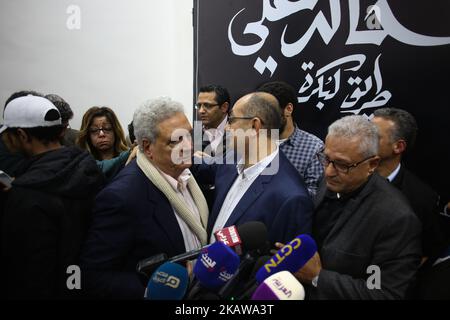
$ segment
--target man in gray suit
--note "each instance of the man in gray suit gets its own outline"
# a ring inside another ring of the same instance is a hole
[[[375,173],[379,161],[378,152],[378,133],[375,125],[362,116],[349,116],[338,120],[329,127],[324,150],[317,155],[325,168],[325,180],[317,195],[315,203],[316,207],[313,228],[313,236],[318,246],[318,253],[301,269],[295,275],[305,286],[310,299],[401,299],[406,298],[420,263],[421,253],[421,225],[403,195],[385,179]]]

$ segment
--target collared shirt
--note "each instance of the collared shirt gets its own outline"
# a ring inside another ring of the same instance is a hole
[[[222,122],[221,122],[217,128],[213,128],[207,129],[204,132],[208,139],[209,142],[210,140],[211,149],[214,153],[215,154],[217,153],[217,149],[220,145],[222,143],[226,124],[227,124],[228,118],[226,115],[225,117]]]
[[[317,137],[300,129],[296,126],[292,135],[285,141],[280,143],[280,148],[284,153],[303,178],[310,195],[314,196],[317,191],[319,183],[323,175],[323,167],[316,155],[320,151],[322,150],[324,145],[322,141]]]
[[[243,161],[240,161],[236,167],[237,168],[238,176],[229,191],[222,205],[221,209],[213,227],[210,239],[211,243],[215,242],[214,232],[223,228],[237,205],[243,197],[246,192],[257,178],[270,164],[279,153],[278,147],[274,152],[257,163],[248,168],[244,169]]]
[[[389,182],[392,182],[398,174],[400,170],[401,166],[401,164],[399,163],[395,170],[387,177],[387,180],[389,180]]]
[[[190,179],[192,175],[189,169],[185,169],[181,174],[177,180],[170,176],[159,170],[162,175],[171,186],[174,190],[179,198],[184,202],[194,215],[194,218],[201,224],[200,214],[196,205],[187,187],[188,180]],[[178,214],[172,206],[176,218],[182,233],[186,250],[189,251],[197,249],[201,247],[201,243],[196,235],[192,232],[190,228],[187,224]]]

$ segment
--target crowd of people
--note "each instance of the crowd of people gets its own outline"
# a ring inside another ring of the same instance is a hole
[[[402,159],[414,146],[418,128],[414,117],[402,108],[378,108],[371,119],[359,115],[342,117],[330,125],[324,141],[298,127],[293,116],[297,109],[296,93],[288,83],[277,81],[264,84],[232,103],[227,89],[219,85],[209,85],[199,88],[195,110],[200,121],[193,124],[187,119],[183,105],[167,97],[148,100],[136,109],[126,135],[114,111],[108,107],[90,107],[83,116],[80,130],[71,129],[69,123],[73,113],[68,103],[57,95],[26,91],[15,92],[5,102],[0,144],[0,170],[12,177],[10,186],[2,182],[0,196],[1,291],[4,299],[48,298],[55,299],[143,299],[149,278],[135,269],[140,260],[162,253],[169,257],[196,250],[216,241],[214,234],[224,228],[256,221],[265,224],[269,249],[279,249],[300,234],[309,234],[317,245],[317,252],[293,275],[305,287],[306,299],[450,299],[450,205],[406,167]],[[79,266],[81,273],[81,289],[68,288],[68,266]],[[369,266],[380,269],[380,286],[368,286]],[[200,144],[193,140],[193,130],[199,127],[202,133]]]

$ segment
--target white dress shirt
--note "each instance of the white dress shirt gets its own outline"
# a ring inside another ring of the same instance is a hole
[[[213,128],[207,129],[205,130],[205,134],[210,142],[211,149],[216,155],[218,146],[222,143],[226,124],[227,124],[228,118],[226,115],[224,119],[217,128]]]
[[[243,197],[246,192],[257,178],[270,164],[279,153],[278,146],[277,149],[271,154],[249,168],[243,169],[244,165],[242,159],[237,166],[238,176],[229,191],[223,203],[220,211],[214,225],[210,239],[210,243],[216,242],[215,241],[214,231],[215,232],[223,228],[237,205]]]
[[[159,170],[159,171],[166,180],[172,187],[176,193],[179,198],[185,203],[194,215],[194,217],[201,225],[201,220],[199,212],[194,200],[187,187],[187,183],[192,175],[189,169],[185,169],[179,177],[177,181],[172,177]],[[176,218],[182,233],[186,250],[187,251],[198,249],[201,247],[201,243],[196,235],[178,214],[172,206]]]
[[[387,178],[389,181],[390,182],[392,182],[395,178],[399,172],[401,167],[401,166],[400,162],[399,165],[397,167]]]

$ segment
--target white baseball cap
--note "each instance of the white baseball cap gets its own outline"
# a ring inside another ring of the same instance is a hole
[[[8,128],[24,128],[47,127],[62,125],[60,113],[53,103],[46,98],[30,95],[14,99],[7,104],[4,110],[4,119],[3,124],[0,128],[0,134]]]

